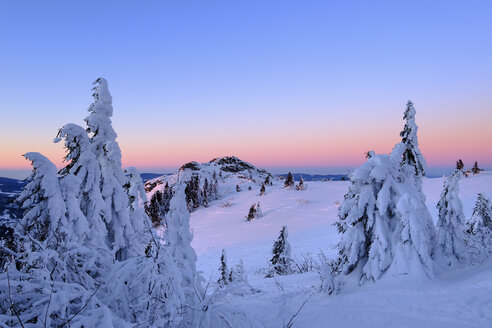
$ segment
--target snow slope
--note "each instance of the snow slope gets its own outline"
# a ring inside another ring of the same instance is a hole
[[[289,239],[294,257],[310,252],[315,257],[321,250],[328,258],[334,258],[339,237],[333,224],[337,219],[337,208],[348,188],[350,182],[309,182],[306,190],[284,189],[282,181],[276,180],[273,186],[267,187],[266,195],[259,196],[259,188],[237,192],[232,187],[222,194],[222,198],[211,203],[208,208],[201,208],[191,214],[191,226],[194,236],[193,245],[198,255],[198,267],[206,278],[217,279],[221,249],[226,248],[229,266],[233,266],[243,259],[250,284],[262,292],[244,296],[229,296],[227,303],[236,307],[249,309],[254,317],[266,327],[282,327],[286,325],[305,300],[309,299],[293,322],[296,327],[492,327],[492,262],[479,266],[444,273],[434,280],[410,281],[404,277],[392,280],[388,279],[358,287],[346,287],[339,295],[331,296],[316,292],[314,287],[319,286],[319,277],[315,272],[266,279],[260,270],[267,267],[267,262],[271,256],[271,249],[282,225],[288,225]],[[460,181],[460,193],[466,219],[470,219],[478,191],[492,197],[492,174],[479,174]],[[436,223],[437,219],[437,205],[443,185],[443,178],[424,179],[423,188],[427,198],[427,205]],[[251,205],[260,201],[264,217],[248,223],[245,218]]]

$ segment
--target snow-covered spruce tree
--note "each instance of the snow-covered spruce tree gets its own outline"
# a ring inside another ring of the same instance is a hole
[[[223,248],[222,253],[220,258],[219,277],[219,278],[217,282],[219,286],[219,287],[223,288],[224,287],[228,284],[229,280],[228,279],[230,273],[227,264],[227,260],[225,251]]]
[[[415,122],[415,116],[416,112],[411,101],[407,101],[406,109],[404,115],[405,124],[403,130],[400,134],[402,138],[402,142],[405,147],[402,157],[403,157],[401,162],[402,166],[406,165],[412,168],[416,177],[421,177],[425,176],[425,160],[422,155],[418,147],[418,140],[417,135],[418,127]]]
[[[464,245],[464,220],[463,207],[459,195],[459,181],[462,176],[462,171],[457,169],[444,183],[444,188],[441,194],[441,198],[437,205],[439,216],[437,223],[436,255],[441,255],[446,264],[450,265],[456,262],[463,262],[466,257]]]
[[[85,130],[80,126],[73,124],[65,124],[58,132],[55,142],[65,139],[65,149],[67,154],[64,159],[68,164],[60,171],[62,177],[61,182],[67,199],[74,192],[78,193],[72,196],[77,199],[80,210],[87,220],[87,230],[84,222],[79,223],[83,226],[73,227],[73,232],[78,235],[81,241],[86,239],[92,244],[99,245],[100,248],[106,243],[107,233],[106,225],[107,219],[104,215],[106,211],[106,204],[101,193],[100,187],[101,183],[101,170],[98,161],[94,152],[94,148]],[[76,201],[72,200],[73,204],[67,207],[76,214]],[[80,220],[76,220],[70,220],[72,225]]]
[[[294,180],[293,176],[291,172],[289,172],[285,182],[284,183],[284,187],[286,188],[290,188],[288,187],[294,186],[295,183]]]
[[[479,168],[478,163],[479,162],[475,161],[474,165],[471,170],[474,175],[475,175],[481,172],[482,170]]]
[[[392,162],[400,161],[398,180],[399,197],[396,210],[400,219],[393,232],[394,254],[394,262],[392,274],[423,273],[432,278],[435,273],[435,264],[432,258],[436,235],[434,223],[426,204],[426,197],[422,190],[422,178],[425,174],[425,161],[418,147],[417,128],[415,121],[415,110],[412,104],[409,100],[404,117],[406,123],[401,135],[403,140],[395,146],[390,156]],[[417,259],[416,263],[408,262]]]
[[[351,186],[338,210],[338,220],[337,224],[338,230],[342,235],[339,245],[339,256],[335,266],[335,271],[339,274],[356,274],[361,283],[370,280],[377,280],[383,275],[392,263],[392,231],[398,219],[396,209],[398,190],[394,169],[389,155],[377,155],[372,152],[367,161],[350,175]]]
[[[283,225],[278,238],[275,242],[272,250],[273,256],[270,262],[270,271],[266,277],[271,277],[276,274],[280,275],[284,275],[292,273],[292,269],[291,266],[292,262],[291,255],[291,248],[289,243],[287,239],[288,235],[287,227]]]
[[[484,228],[488,228],[492,229],[492,208],[490,200],[483,193],[479,193],[477,198],[471,219],[467,223],[467,233],[473,234],[477,234],[480,230]]]
[[[169,248],[170,254],[179,271],[181,286],[175,286],[175,288],[181,288],[184,297],[182,301],[182,309],[185,319],[185,323],[192,327],[195,322],[199,300],[197,296],[202,294],[201,289],[202,277],[196,272],[196,263],[197,257],[195,252],[191,245],[192,237],[190,230],[190,215],[187,209],[187,204],[184,191],[185,187],[180,183],[174,186],[175,192],[170,204],[170,210],[167,217],[167,227],[164,238],[166,243]]]
[[[208,180],[209,179],[205,178],[204,183],[202,190],[202,201],[204,206],[207,207],[208,207],[209,199],[209,185]]]
[[[201,198],[200,183],[198,175],[192,175],[190,180],[186,183],[185,194],[186,196],[187,206],[190,213],[200,206],[202,200]]]
[[[145,205],[145,210],[147,214],[150,218],[152,222],[155,227],[163,225],[164,221],[164,215],[163,217],[164,212],[163,197],[163,193],[158,189],[151,197],[150,201]]]
[[[264,195],[266,191],[265,184],[262,184],[262,187],[260,189],[260,196],[263,196]]]
[[[152,222],[155,227],[166,227],[166,216],[169,211],[170,201],[172,197],[172,190],[167,181],[162,191],[158,190],[152,195],[150,200],[145,205],[145,210],[147,214],[150,218]]]
[[[301,175],[300,180],[299,184],[296,187],[297,190],[301,190],[301,191],[305,189],[304,184],[304,182],[302,176]]]
[[[436,268],[433,257],[433,253],[436,241],[436,234],[435,227],[428,209],[425,203],[425,196],[421,187],[421,178],[412,174],[409,176],[402,175],[402,172],[413,172],[413,170],[401,170],[398,178],[401,181],[396,185],[398,189],[398,199],[395,210],[398,215],[398,219],[393,229],[392,237],[393,251],[393,262],[390,269],[392,275],[403,275],[410,274],[430,277],[434,277]],[[395,146],[391,155],[392,162],[395,163],[400,158],[404,148],[401,143]]]
[[[465,244],[469,253],[470,263],[483,263],[492,253],[492,209],[490,200],[483,194],[479,192],[471,219],[466,224]]]
[[[463,171],[464,167],[464,164],[462,160],[460,158],[456,163],[456,169],[462,171]]]
[[[150,237],[147,230],[149,229],[148,223],[149,219],[144,210],[144,204],[148,202],[143,182],[139,173],[135,167],[130,167],[124,170],[127,178],[127,182],[124,186],[128,197],[128,204],[130,219],[134,228],[134,230],[138,232],[135,236],[133,248],[137,251],[137,254],[141,256],[144,252],[145,247],[149,244],[151,235]]]
[[[252,204],[254,205],[251,205],[248,213],[247,218],[246,216],[247,221],[253,221],[256,217],[256,204]]]
[[[128,208],[128,198],[124,188],[126,180],[121,163],[121,152],[118,144],[116,141],[116,134],[112,127],[111,118],[113,114],[112,99],[108,89],[108,84],[106,80],[102,78],[98,78],[94,83],[93,93],[94,101],[89,108],[90,115],[85,120],[88,126],[87,131],[92,134],[91,140],[101,172],[101,193],[105,203],[104,218],[109,231],[108,237],[113,251],[117,260],[123,260],[138,252],[132,248],[134,235],[138,233],[130,220]]]
[[[338,230],[342,235],[339,245],[339,257],[335,265],[335,272],[346,274],[356,274],[361,282],[380,279],[384,274],[397,275],[404,275],[408,274],[434,276],[435,272],[435,263],[432,257],[435,241],[435,229],[429,212],[425,204],[425,197],[421,188],[424,161],[417,146],[416,126],[414,120],[415,111],[411,102],[404,117],[408,120],[404,130],[402,142],[396,145],[390,155],[378,155],[368,151],[367,162],[351,174],[351,185],[339,210]]]
[[[62,195],[55,165],[48,159],[39,153],[31,152],[23,156],[32,162],[33,170],[28,183],[16,199],[25,213],[16,228],[16,250],[19,256],[16,260],[24,269],[37,268],[43,268],[45,273],[49,273],[49,277],[42,277],[46,280],[67,280],[66,268],[60,253],[65,253],[65,241],[73,236],[67,236],[67,227],[66,206]]]
[[[16,229],[16,247],[14,251],[15,260],[0,275],[0,321],[4,327],[60,327],[69,324],[74,327],[91,326],[112,326],[121,324],[99,300],[95,294],[97,286],[93,291],[72,280],[69,271],[76,271],[67,264],[67,247],[76,248],[78,238],[70,231],[67,221],[67,210],[60,187],[55,166],[46,158],[38,153],[26,153],[25,157],[31,161],[34,169],[28,183],[19,196],[18,200],[25,212],[23,217]]]

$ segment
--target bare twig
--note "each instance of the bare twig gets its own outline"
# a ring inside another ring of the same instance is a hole
[[[15,314],[22,328],[25,328],[23,324],[17,311],[15,310],[11,295],[11,290],[10,279],[9,275],[8,266],[6,272],[7,273],[8,287],[8,291],[10,306],[11,311]]]
[[[80,313],[85,309],[91,300],[98,290],[100,286],[98,285],[91,295],[90,296],[84,305],[69,319],[60,326],[60,328],[61,328],[68,324],[72,320]]]
[[[310,299],[313,295],[313,293],[311,293],[308,298],[304,301],[298,309],[297,311],[291,318],[285,327],[286,328],[292,328],[294,323],[294,321],[297,316],[305,305]]]
[[[47,319],[49,308],[51,304],[52,297],[54,288],[54,280],[51,285],[51,290],[48,304],[46,310],[45,314],[44,327],[46,328],[47,323]]]

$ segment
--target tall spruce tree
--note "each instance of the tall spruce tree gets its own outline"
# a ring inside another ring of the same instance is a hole
[[[462,172],[457,169],[444,183],[444,188],[441,194],[441,198],[437,206],[439,213],[439,218],[437,222],[437,239],[436,250],[438,254],[443,256],[448,266],[457,261],[462,262],[466,257],[464,246],[464,220],[463,207],[459,195],[459,181],[462,176]]]
[[[191,326],[196,323],[196,310],[199,300],[197,295],[201,295],[201,283],[202,279],[196,270],[196,263],[197,257],[195,252],[191,245],[192,237],[190,229],[190,215],[187,209],[187,204],[185,194],[185,188],[181,182],[174,186],[175,192],[170,204],[170,210],[167,217],[168,226],[165,232],[165,241],[169,248],[170,254],[180,273],[181,289],[184,294],[183,304],[185,315],[185,323]]]
[[[377,155],[373,152],[368,152],[366,163],[353,172],[350,177],[351,185],[339,210],[338,230],[342,235],[339,245],[339,256],[334,267],[336,273],[357,274],[360,282],[379,279],[386,273],[393,275],[422,274],[433,277],[435,273],[435,263],[432,257],[435,240],[435,228],[425,202],[425,196],[421,189],[424,161],[418,149],[416,132],[417,128],[414,121],[415,111],[410,101],[404,116],[407,121],[402,136],[402,141],[396,145],[390,155]]]
[[[107,237],[107,232],[106,223],[109,218],[105,216],[106,211],[106,204],[101,193],[101,169],[95,154],[93,145],[90,140],[85,129],[75,124],[65,124],[58,132],[55,142],[65,139],[66,156],[64,160],[68,164],[60,170],[61,177],[61,183],[68,192],[69,188],[73,189],[78,193],[75,197],[78,199],[80,210],[87,220],[88,227],[87,231],[78,227],[74,232],[82,238],[86,238],[89,243],[111,249],[111,245],[102,246],[106,243]],[[75,203],[71,208],[75,211]],[[74,175],[78,179],[73,179]]]
[[[91,135],[91,140],[95,154],[101,170],[101,193],[105,203],[104,216],[106,224],[109,230],[108,237],[113,251],[117,260],[123,260],[129,257],[132,251],[132,238],[135,233],[133,224],[138,225],[140,224],[131,222],[128,209],[128,198],[124,188],[126,181],[121,162],[121,151],[116,140],[117,135],[112,126],[111,118],[113,114],[112,98],[109,92],[107,80],[99,78],[94,82],[93,95],[94,101],[88,109],[90,114],[85,120],[88,126],[87,130]]]
[[[422,155],[418,147],[418,140],[417,135],[418,127],[415,122],[415,116],[416,112],[412,102],[408,100],[405,111],[403,119],[405,120],[405,124],[403,130],[400,134],[402,138],[402,142],[405,147],[402,158],[401,164],[404,168],[405,165],[412,167],[416,176],[421,177],[425,176],[425,160]]]

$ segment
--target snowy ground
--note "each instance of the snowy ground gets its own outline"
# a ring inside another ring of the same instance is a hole
[[[289,237],[294,257],[310,252],[314,256],[323,251],[325,255],[332,258],[336,255],[336,246],[339,237],[333,224],[336,220],[337,208],[348,188],[350,182],[310,182],[306,191],[286,190],[277,182],[276,186],[267,187],[267,194],[259,197],[259,190],[230,192],[220,200],[212,202],[210,208],[202,208],[192,213],[191,224],[194,235],[193,245],[198,255],[198,268],[207,279],[211,276],[216,280],[221,249],[226,249],[229,265],[233,266],[243,259],[251,285],[262,292],[245,296],[230,296],[228,302],[231,306],[249,309],[255,318],[266,327],[284,327],[305,300],[309,299],[294,321],[295,327],[492,327],[492,261],[480,266],[446,273],[433,280],[421,281],[410,281],[404,278],[389,280],[354,288],[345,288],[339,295],[331,296],[313,292],[319,281],[317,273],[311,272],[267,279],[259,271],[267,266],[267,262],[271,255],[271,249],[282,225],[288,225]],[[483,174],[463,179],[460,184],[460,192],[466,218],[470,218],[478,191],[492,197],[492,174]],[[436,206],[439,199],[443,183],[443,178],[424,179],[424,188],[428,207],[434,219],[438,220]],[[264,216],[250,223],[245,220],[249,207],[260,200]]]

